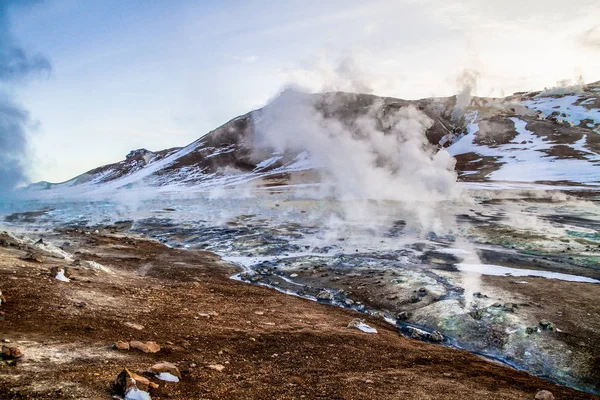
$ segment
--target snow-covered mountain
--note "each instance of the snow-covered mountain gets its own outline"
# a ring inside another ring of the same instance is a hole
[[[459,181],[502,181],[600,185],[600,82],[580,88],[515,94],[504,98],[461,98],[456,96],[412,101],[361,94],[333,93],[309,95],[316,114],[320,117],[336,121],[350,131],[358,130],[367,118],[386,134],[390,134],[383,121],[393,111],[412,106],[431,119],[425,134],[432,147],[445,150],[455,157]],[[144,149],[134,150],[121,162],[99,167],[63,183],[40,182],[29,186],[27,190],[73,191],[82,192],[133,187],[139,185],[161,188],[198,188],[233,185],[249,181],[266,186],[286,185],[292,182],[313,183],[318,181],[319,163],[315,161],[308,150],[278,150],[260,140],[260,125],[272,110],[267,106],[230,121],[187,146],[153,152]]]

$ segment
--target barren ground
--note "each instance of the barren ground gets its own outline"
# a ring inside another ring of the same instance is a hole
[[[559,399],[590,399],[594,397],[491,362],[466,352],[411,340],[401,336],[391,327],[376,319],[366,320],[380,332],[371,335],[345,327],[350,320],[363,316],[351,311],[331,307],[229,279],[234,270],[211,253],[170,249],[157,242],[122,236],[88,235],[71,232],[58,234],[51,240],[65,243],[64,248],[84,261],[95,261],[112,269],[111,273],[78,266],[71,267],[75,280],[68,283],[56,281],[49,273],[51,266],[64,265],[64,261],[47,257],[42,264],[20,260],[27,250],[14,247],[0,247],[0,288],[7,301],[0,306],[0,340],[8,340],[24,352],[23,358],[15,367],[0,363],[0,399],[106,399],[111,397],[111,383],[124,367],[141,373],[155,362],[164,360],[177,364],[183,376],[180,383],[163,383],[151,393],[153,399],[316,399],[533,399],[540,389],[550,390]],[[110,347],[116,340],[154,340],[163,348],[156,354],[115,350]],[[221,372],[208,368],[211,363],[225,366]],[[141,330],[129,327],[126,323],[143,325]]]

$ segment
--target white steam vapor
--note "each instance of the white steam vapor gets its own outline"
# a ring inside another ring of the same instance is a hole
[[[431,119],[414,107],[386,108],[382,101],[374,101],[366,113],[358,115],[351,115],[349,119],[328,115],[326,110],[344,106],[337,94],[318,96],[288,89],[265,108],[255,127],[258,135],[256,144],[260,148],[269,147],[280,152],[297,152],[308,151],[316,167],[320,168],[322,185],[327,195],[342,201],[356,200],[399,201],[422,229],[436,230],[441,228],[440,219],[435,216],[435,205],[441,201],[456,198],[458,191],[454,169],[455,160],[445,151],[437,151],[428,143],[425,133],[432,124]],[[324,104],[317,101],[326,98]]]
[[[457,80],[460,90],[456,97],[456,102],[452,114],[452,118],[454,121],[458,121],[464,116],[465,110],[471,103],[472,97],[472,93],[476,90],[479,73],[472,70],[465,69],[459,76]]]

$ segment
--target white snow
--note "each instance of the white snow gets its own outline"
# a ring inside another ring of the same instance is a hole
[[[377,333],[377,330],[374,328],[362,322],[360,322],[356,324],[355,327],[363,332],[368,333]]]
[[[575,125],[579,125],[582,120],[587,119],[593,120],[595,124],[600,124],[600,109],[588,109],[580,105],[575,105],[574,103],[583,98],[579,95],[567,95],[569,96],[555,97],[540,97],[530,100],[523,101],[522,104],[529,108],[542,112],[545,117],[556,111],[567,115],[567,117],[558,116],[557,119],[563,119]]]
[[[125,395],[125,400],[151,400],[149,393],[138,389],[137,387],[132,387]]]
[[[470,254],[470,252],[462,249],[454,248],[445,248],[441,249],[435,250],[435,252],[444,254],[459,255],[463,255]]]
[[[538,270],[512,268],[489,264],[474,264],[460,263],[455,266],[462,272],[471,272],[483,275],[500,276],[507,276],[522,277],[526,276],[541,277],[573,282],[596,283],[600,283],[600,281],[595,279],[574,275]]]
[[[66,277],[64,273],[64,269],[60,269],[57,274],[55,278],[57,280],[64,282],[70,282],[70,279]]]
[[[600,157],[584,148],[586,137],[581,139],[571,146],[576,150],[583,152],[588,159],[560,159],[549,156],[544,151],[552,148],[553,144],[538,136],[526,128],[527,122],[517,118],[511,118],[518,134],[512,142],[495,147],[481,146],[473,142],[479,129],[476,122],[477,114],[473,113],[466,116],[468,123],[468,135],[451,146],[447,150],[453,156],[470,152],[474,152],[483,156],[496,157],[498,162],[503,163],[500,168],[489,175],[489,179],[499,181],[531,182],[540,181],[567,181],[583,183],[591,183],[600,181]]]
[[[176,376],[168,372],[162,372],[155,376],[159,379],[163,381],[170,382],[179,382],[179,378]]]

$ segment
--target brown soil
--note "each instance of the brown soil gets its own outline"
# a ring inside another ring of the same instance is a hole
[[[112,273],[71,266],[75,279],[67,284],[49,276],[49,269],[61,262],[48,257],[44,263],[30,263],[20,260],[27,250],[14,247],[0,247],[0,288],[8,302],[1,304],[0,338],[20,347],[25,356],[16,366],[0,365],[0,399],[108,399],[111,394],[111,383],[125,366],[140,373],[162,359],[177,364],[182,374],[181,383],[162,383],[152,394],[153,399],[296,399],[300,398],[353,399],[533,399],[539,389],[551,390],[558,399],[589,399],[594,397],[491,362],[466,352],[406,339],[382,322],[371,318],[367,322],[378,329],[379,334],[369,334],[346,328],[348,322],[359,315],[352,312],[285,295],[270,289],[233,281],[229,277],[235,270],[210,253],[185,251],[167,248],[157,242],[116,236],[86,235],[72,233],[53,238],[70,243],[64,246],[82,260],[99,262],[112,269]],[[163,348],[156,354],[114,350],[109,346],[117,340],[155,340]],[[208,368],[211,363],[225,366],[221,372]],[[126,323],[144,325],[141,330],[129,327]]]

